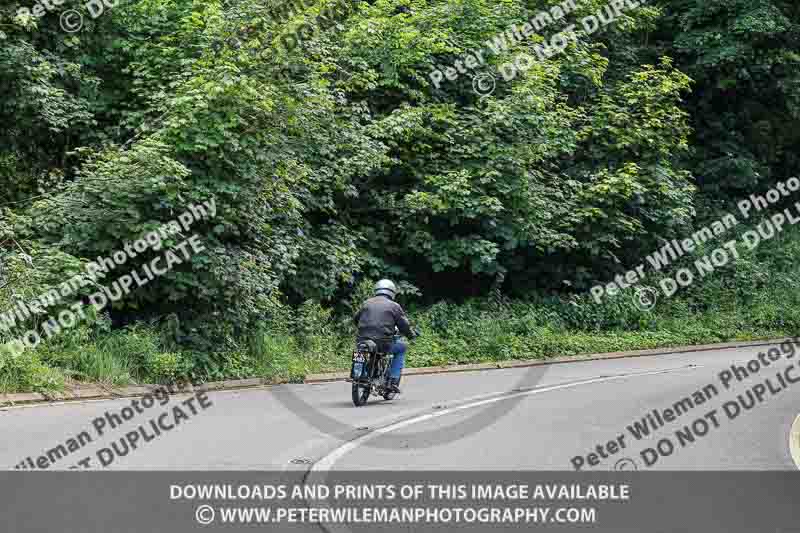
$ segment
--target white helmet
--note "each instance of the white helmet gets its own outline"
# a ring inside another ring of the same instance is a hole
[[[384,295],[388,297],[393,300],[397,292],[397,289],[394,283],[390,280],[386,279],[382,279],[376,283],[374,287],[374,291],[375,295]]]

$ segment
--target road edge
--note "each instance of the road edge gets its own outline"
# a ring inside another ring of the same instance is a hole
[[[496,370],[581,362],[674,354],[760,346],[777,344],[793,339],[786,337],[778,339],[743,341],[664,348],[571,356],[563,356],[545,359],[515,360],[497,362],[431,367],[408,368],[404,370],[404,375],[423,375]],[[26,393],[0,394],[0,408],[8,406],[122,398],[143,396],[160,386],[154,385],[142,385],[117,388],[108,388],[97,386],[46,395],[39,393]],[[211,382],[196,386],[168,386],[170,393],[186,393],[245,389],[284,384],[288,382],[264,378],[251,378],[247,379]],[[304,384],[326,383],[344,381],[349,377],[349,372],[334,372],[308,375],[304,380]]]
[[[662,348],[570,356],[562,356],[544,359],[513,360],[471,364],[410,368],[404,369],[403,375],[421,375],[507,369],[570,363],[649,356],[666,355],[735,348],[752,347],[777,344],[794,339],[790,337],[780,339],[744,341],[722,343],[684,346],[669,348]],[[349,372],[337,372],[333,373],[310,374],[303,383],[319,383],[339,381],[344,381],[349,378]]]

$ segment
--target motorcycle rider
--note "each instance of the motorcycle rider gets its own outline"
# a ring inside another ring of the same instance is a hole
[[[390,353],[394,356],[390,370],[389,387],[390,391],[400,393],[399,385],[404,364],[407,345],[402,342],[394,342],[395,327],[408,338],[412,339],[418,336],[412,329],[404,311],[400,305],[394,301],[397,291],[395,284],[391,280],[383,279],[375,284],[373,297],[365,301],[353,319],[358,327],[357,342],[371,340],[377,344],[379,352]]]

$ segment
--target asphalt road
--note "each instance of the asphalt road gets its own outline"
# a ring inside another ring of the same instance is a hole
[[[198,399],[183,404],[189,396],[175,396],[166,405],[150,407],[100,436],[92,421],[108,412],[118,413],[132,402],[128,399],[0,409],[5,438],[0,441],[0,464],[11,469],[30,456],[33,463],[61,444],[68,453],[48,459],[48,469],[65,469],[83,462],[93,468],[101,468],[100,452],[111,469],[271,470],[278,469],[518,470],[523,469],[571,470],[654,469],[681,470],[795,470],[789,447],[789,431],[800,410],[800,354],[770,362],[740,381],[733,377],[725,388],[721,374],[735,364],[744,366],[769,347],[746,348],[561,364],[540,367],[405,377],[402,395],[391,402],[373,398],[365,408],[352,407],[349,383],[340,382],[208,393],[209,407],[202,408]],[[635,423],[650,414],[658,428],[637,439]],[[166,429],[156,436],[150,422],[164,412]],[[119,441],[132,432],[139,432],[134,450]],[[174,427],[174,405],[187,415]],[[756,404],[745,410],[737,395],[748,405],[753,398]]]

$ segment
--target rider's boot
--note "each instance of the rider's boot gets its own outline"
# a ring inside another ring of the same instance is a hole
[[[399,388],[400,378],[390,378],[389,380],[389,384],[390,390],[391,392],[399,394],[401,392]]]

